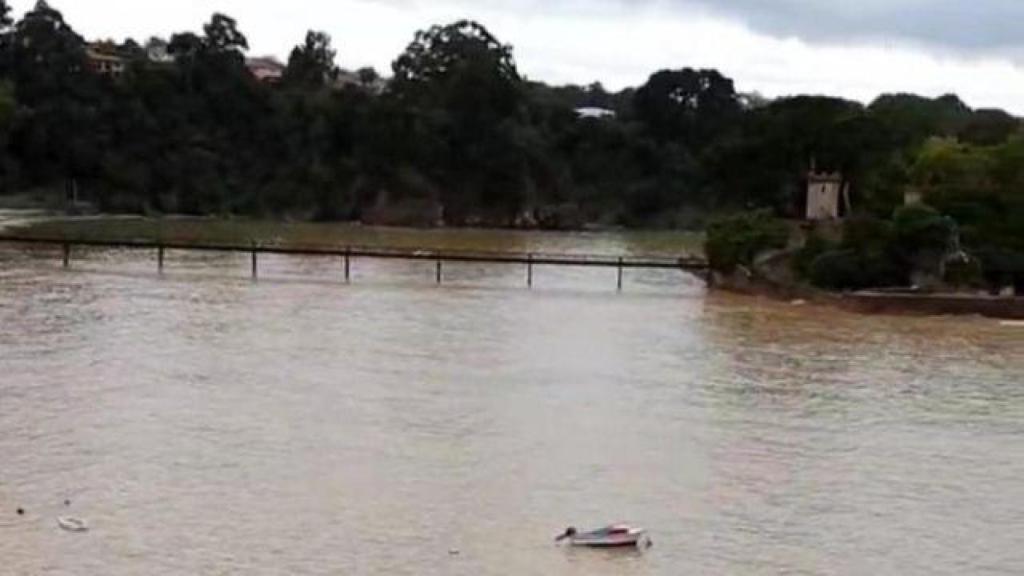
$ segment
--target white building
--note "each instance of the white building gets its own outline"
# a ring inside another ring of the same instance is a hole
[[[835,220],[840,218],[840,207],[846,192],[842,175],[838,173],[820,173],[813,171],[807,174],[807,187],[806,220],[813,221]]]
[[[158,64],[168,64],[174,62],[174,57],[168,51],[168,43],[161,39],[153,37],[145,45],[146,54],[149,61]]]
[[[597,107],[581,107],[574,110],[579,118],[588,119],[595,119],[612,118],[616,117],[616,112],[609,109]]]

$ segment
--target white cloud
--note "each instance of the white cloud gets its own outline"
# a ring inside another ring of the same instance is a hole
[[[215,9],[237,17],[255,52],[284,56],[309,28],[326,30],[335,38],[341,65],[352,67],[370,64],[384,71],[420,28],[465,17],[481,20],[502,40],[514,45],[521,72],[532,78],[552,82],[588,83],[597,79],[614,88],[642,83],[651,72],[666,67],[714,67],[737,80],[738,88],[774,96],[800,93],[831,94],[867,101],[884,92],[905,91],[933,95],[954,91],[975,107],[999,106],[1024,115],[1024,71],[1005,56],[966,56],[900,41],[809,41],[754,31],[736,17],[730,18],[704,8],[687,8],[687,2],[580,3],[501,0],[491,1],[444,0],[433,2],[410,0],[292,0],[284,4],[233,0],[144,3],[137,0],[69,0],[57,5],[75,28],[88,37],[143,37],[189,29],[197,31]]]

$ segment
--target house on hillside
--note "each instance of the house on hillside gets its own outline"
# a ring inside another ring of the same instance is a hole
[[[373,94],[380,94],[384,92],[388,84],[387,80],[378,76],[372,69],[366,68],[360,70],[354,71],[343,69],[337,69],[334,73],[330,81],[330,86],[336,90],[342,90],[352,88],[361,89]]]
[[[167,42],[160,38],[154,37],[149,39],[144,47],[146,53],[146,57],[151,63],[160,64],[169,64],[175,61],[174,56],[169,53],[169,47]]]
[[[87,46],[86,51],[86,55],[90,68],[98,74],[114,78],[118,78],[124,74],[128,60],[121,54],[117,45],[110,42],[96,42]]]
[[[342,69],[339,69],[335,71],[330,83],[331,87],[337,90],[343,90],[351,87],[362,88],[363,84],[362,80],[357,73]]]
[[[283,78],[286,66],[278,60],[272,56],[249,58],[246,61],[246,66],[252,76],[261,82],[272,84],[279,83]]]
[[[574,109],[578,118],[585,119],[593,119],[616,118],[616,112],[609,109],[597,107],[582,107]]]

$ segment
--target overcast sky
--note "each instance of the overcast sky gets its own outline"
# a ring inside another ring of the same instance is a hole
[[[237,18],[252,47],[252,54],[285,56],[310,27],[332,34],[342,67],[371,65],[386,73],[394,57],[409,43],[415,30],[465,17],[480,20],[504,42],[512,44],[522,74],[551,83],[602,81],[609,89],[641,84],[652,71],[668,67],[715,67],[736,80],[739,89],[774,96],[802,93],[839,95],[867,102],[882,92],[907,91],[928,95],[956,92],[974,107],[1000,106],[1024,116],[1024,0],[371,0],[51,0],[77,31],[89,38],[166,36],[175,31],[199,29],[213,11],[221,11]],[[11,0],[22,11],[36,0]]]

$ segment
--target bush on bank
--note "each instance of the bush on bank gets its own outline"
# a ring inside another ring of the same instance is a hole
[[[706,252],[712,269],[719,272],[731,273],[739,266],[751,266],[758,254],[770,250],[786,248],[789,237],[789,229],[784,221],[774,217],[768,210],[739,213],[715,219],[710,224],[707,231]]]

